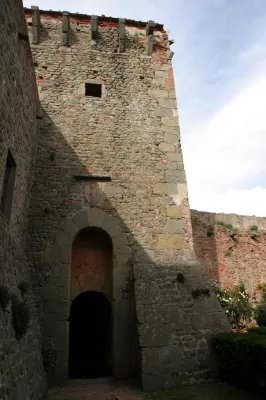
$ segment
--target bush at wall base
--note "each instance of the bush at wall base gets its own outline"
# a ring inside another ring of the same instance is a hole
[[[258,326],[262,327],[266,327],[266,303],[261,303],[263,304],[258,305],[254,311],[254,318],[256,321],[258,325]]]
[[[212,340],[215,351],[218,358],[219,367],[219,371],[221,379],[226,381],[231,384],[242,387],[256,394],[265,396],[266,390],[266,335],[256,332],[249,331],[249,333],[236,333],[232,332],[226,333],[221,333],[214,336]]]

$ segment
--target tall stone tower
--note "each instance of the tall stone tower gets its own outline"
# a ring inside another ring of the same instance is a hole
[[[35,166],[28,240],[28,257],[38,276],[36,288],[43,301],[40,311],[44,340],[56,343],[58,364],[55,370],[55,378],[62,381],[72,377],[91,377],[111,374],[116,378],[140,377],[144,388],[172,385],[182,382],[203,380],[210,375],[210,354],[208,348],[208,338],[213,331],[228,329],[228,323],[196,259],[193,248],[186,179],[181,148],[176,98],[168,37],[162,26],[151,21],[144,23],[130,20],[46,11],[33,7],[25,10],[42,110],[38,116],[39,126],[38,147]]]

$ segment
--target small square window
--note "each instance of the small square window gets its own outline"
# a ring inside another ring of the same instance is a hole
[[[85,83],[85,95],[88,96],[96,97],[101,98],[102,94],[102,85],[100,84],[89,83]]]
[[[8,154],[6,164],[4,179],[2,187],[1,199],[0,208],[1,212],[9,219],[10,218],[12,206],[14,189],[16,170],[16,164],[12,155],[10,151],[8,151]]]

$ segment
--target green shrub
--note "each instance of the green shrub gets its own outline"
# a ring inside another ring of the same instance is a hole
[[[12,325],[15,331],[16,337],[18,340],[22,338],[25,334],[27,330],[29,324],[30,316],[30,311],[28,305],[25,301],[19,301],[17,297],[13,295],[12,299],[12,303],[11,307],[12,311]]]
[[[10,300],[10,296],[7,287],[3,286],[0,286],[0,304],[4,311],[5,311],[8,304]]]
[[[56,356],[56,349],[53,343],[50,343],[52,344],[45,346],[44,344],[42,347],[42,353],[44,370],[46,374],[50,373],[53,369],[57,363]]]
[[[253,328],[249,328],[248,331],[249,333],[253,333],[262,335],[266,335],[266,327],[251,327]]]
[[[258,226],[256,225],[252,225],[250,228],[251,231],[258,231]]]
[[[241,330],[247,326],[247,324],[251,322],[252,318],[252,307],[250,303],[250,297],[247,291],[243,282],[241,282],[233,288],[233,292],[227,289],[223,289],[216,283],[213,284],[213,289],[220,303],[226,314],[233,329]]]
[[[229,251],[226,251],[225,256],[229,257],[230,256],[232,255],[232,251],[231,250],[227,250]]]
[[[218,357],[219,369],[221,379],[233,384],[244,387],[258,394],[265,394],[266,386],[266,336],[253,333],[221,333],[214,336],[212,340],[215,351]]]
[[[215,223],[216,225],[225,226],[225,223],[222,221],[216,221]]]
[[[260,284],[259,283],[258,288],[262,290],[262,297],[261,301],[262,303],[266,303],[266,284],[265,282]]]
[[[233,226],[230,222],[229,224],[225,224],[225,227],[230,230],[233,229]]]
[[[257,323],[259,327],[266,327],[266,303],[262,303],[257,306],[254,311],[254,318]]]

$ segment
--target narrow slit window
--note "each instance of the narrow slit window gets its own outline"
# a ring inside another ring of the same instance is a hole
[[[8,155],[7,158],[4,178],[2,186],[1,198],[0,209],[3,214],[9,219],[11,215],[11,213],[13,198],[15,180],[16,170],[16,164],[12,155],[10,151],[8,151]]]
[[[102,85],[100,84],[89,83],[85,83],[85,95],[88,96],[96,97],[101,98],[102,94]]]

